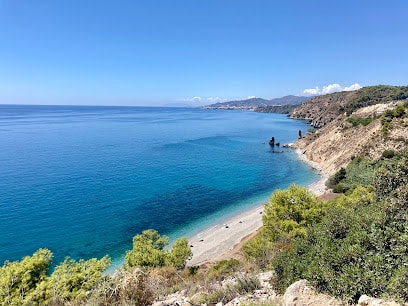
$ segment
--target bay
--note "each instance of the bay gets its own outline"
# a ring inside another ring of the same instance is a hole
[[[304,135],[309,127],[302,121],[290,120],[284,115],[258,113],[246,111],[219,111],[188,108],[110,107],[84,106],[44,106],[0,105],[0,262],[19,259],[34,252],[39,248],[49,248],[54,254],[54,262],[58,263],[68,256],[76,259],[98,257],[108,254],[116,261],[120,261],[132,244],[132,237],[145,229],[153,228],[174,239],[182,235],[190,235],[225,218],[251,208],[266,200],[273,190],[287,187],[292,183],[307,185],[318,178],[311,168],[299,161],[292,149],[283,149],[283,154],[273,154],[268,142],[272,135],[282,144],[295,141],[300,129]]]

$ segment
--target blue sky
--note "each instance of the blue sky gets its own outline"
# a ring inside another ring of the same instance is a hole
[[[363,86],[382,84],[408,85],[408,0],[379,1],[265,0],[201,0],[92,1],[88,0],[0,0],[0,103],[45,104],[164,105],[169,103],[208,104],[212,102],[246,98],[251,96],[274,98],[290,94],[319,93],[350,88],[354,83]]]

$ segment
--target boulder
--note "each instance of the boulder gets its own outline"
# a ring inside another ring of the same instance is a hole
[[[362,295],[358,301],[358,306],[399,306],[402,304],[399,304],[393,301],[388,301],[376,298],[373,298],[366,295]]]
[[[345,305],[342,301],[326,295],[316,293],[314,288],[308,284],[306,280],[301,280],[294,283],[287,288],[283,297],[283,305],[288,306],[304,306],[308,305],[321,306],[336,306]]]

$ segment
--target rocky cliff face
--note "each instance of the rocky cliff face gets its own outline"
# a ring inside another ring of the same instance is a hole
[[[319,163],[324,171],[330,174],[333,174],[342,167],[346,166],[354,156],[368,157],[374,159],[381,158],[382,154],[385,150],[389,150],[402,151],[408,147],[408,118],[395,118],[392,122],[393,127],[387,135],[383,133],[379,116],[388,109],[393,109],[399,102],[393,101],[388,103],[378,104],[358,109],[350,116],[343,114],[339,115],[334,119],[327,123],[320,129],[315,130],[315,132],[297,141],[294,146],[302,151],[308,159]],[[365,126],[361,124],[355,126],[351,123],[353,119],[360,119],[363,118],[371,118],[371,123]]]
[[[311,125],[316,128],[320,128],[324,126],[333,120],[338,117],[341,107],[342,107],[351,101],[356,97],[356,92],[343,92],[331,94],[329,95],[319,96],[307,101],[297,108],[291,113],[290,117],[296,119],[302,119],[309,120]]]

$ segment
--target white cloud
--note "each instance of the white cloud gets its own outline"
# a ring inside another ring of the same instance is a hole
[[[360,84],[356,83],[348,87],[346,87],[342,90],[347,91],[352,91],[357,90],[363,87]]]
[[[258,97],[254,96],[248,96],[246,99],[242,99],[244,100],[249,99],[253,99]]]
[[[340,84],[336,84],[335,82],[335,84],[331,84],[323,87],[322,92],[322,94],[329,94],[331,93],[338,92],[342,91],[342,86]]]
[[[303,92],[304,95],[309,96],[315,95],[319,95],[319,87],[316,86],[315,88],[307,89],[306,88]]]
[[[307,96],[318,95],[323,95],[332,93],[336,92],[347,91],[353,91],[362,88],[362,86],[357,83],[354,84],[350,86],[346,87],[341,86],[340,84],[334,83],[335,84],[330,84],[326,86],[323,86],[322,91],[317,85],[315,88],[305,89],[302,93]]]

